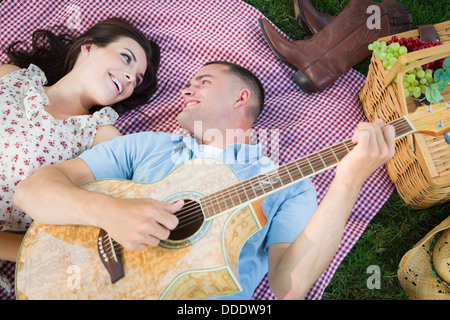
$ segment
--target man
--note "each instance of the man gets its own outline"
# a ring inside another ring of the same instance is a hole
[[[163,133],[139,133],[118,138],[86,152],[79,158],[41,169],[18,186],[15,199],[17,204],[35,220],[49,224],[74,224],[91,225],[103,228],[117,241],[129,249],[143,249],[167,238],[179,221],[174,214],[183,206],[182,200],[169,204],[152,199],[116,199],[107,195],[81,190],[75,186],[95,179],[108,178],[122,178],[148,182],[160,180],[179,164],[196,157],[215,157],[224,160],[242,180],[274,168],[273,164],[260,154],[260,145],[249,145],[250,129],[259,113],[264,97],[261,85],[255,77],[243,68],[223,62],[214,62],[204,66],[196,73],[182,93],[184,99],[183,110],[178,117],[181,126],[193,133],[194,137],[186,137]],[[268,272],[271,289],[278,298],[291,299],[302,299],[330,262],[340,242],[345,224],[364,181],[394,153],[394,131],[392,126],[382,127],[378,120],[375,124],[360,123],[352,138],[357,145],[338,165],[335,178],[321,204],[317,208],[315,191],[310,180],[303,180],[266,198],[261,206],[268,219],[267,225],[244,244],[239,260],[239,279],[244,292],[224,298],[249,299],[264,274]],[[66,208],[63,215],[60,211],[60,207]]]

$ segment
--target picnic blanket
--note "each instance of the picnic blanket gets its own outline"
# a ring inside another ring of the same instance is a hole
[[[181,91],[196,71],[206,62],[214,60],[224,60],[240,64],[254,72],[261,80],[266,91],[266,102],[262,113],[254,126],[258,138],[262,143],[267,154],[275,161],[282,164],[338,142],[350,137],[359,122],[366,120],[359,103],[358,94],[365,82],[365,77],[352,68],[324,92],[308,95],[301,91],[289,77],[294,72],[272,54],[260,31],[257,19],[265,16],[253,7],[240,0],[209,0],[179,1],[175,0],[133,1],[50,0],[28,1],[4,0],[0,5],[0,45],[3,49],[16,40],[30,40],[32,32],[39,28],[50,28],[56,25],[62,25],[81,33],[100,20],[115,16],[128,20],[161,46],[161,64],[158,74],[159,88],[152,101],[120,117],[116,124],[124,135],[142,131],[163,131],[176,132],[180,129],[175,117],[182,109]],[[339,265],[395,188],[383,166],[373,174],[365,184],[348,221],[341,244],[332,262],[307,295],[306,299],[320,299]],[[318,202],[323,198],[334,176],[335,170],[330,169],[311,178],[318,191]],[[275,299],[269,288],[266,274],[254,294],[253,299]],[[0,63],[8,63],[7,57],[1,52]]]

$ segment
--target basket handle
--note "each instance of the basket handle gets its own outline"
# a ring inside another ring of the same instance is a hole
[[[386,74],[385,81],[385,86],[387,86],[394,78],[397,74],[397,88],[399,97],[400,107],[404,115],[408,115],[408,110],[406,101],[406,97],[404,93],[403,79],[407,71],[422,65],[445,57],[450,55],[450,44],[447,44],[412,52],[400,57],[393,66],[388,74]],[[406,137],[411,150],[415,149],[414,145],[413,134]],[[407,63],[415,61],[401,69],[400,68]]]
[[[391,83],[403,65],[410,62],[421,59],[425,59],[419,61],[415,63],[415,67],[425,64],[432,61],[438,60],[447,56],[450,55],[450,43],[424,49],[409,53],[405,55],[399,57],[389,72],[385,75],[384,80],[384,84],[385,88]],[[408,66],[401,70],[409,69],[410,71],[412,64]],[[397,84],[398,82],[398,76],[397,78]]]

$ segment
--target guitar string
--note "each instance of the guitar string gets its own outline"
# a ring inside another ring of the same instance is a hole
[[[299,162],[304,160],[306,167],[311,166],[314,172],[319,171],[313,169],[318,164],[325,164],[324,158],[330,157],[332,158],[336,158],[338,163],[341,159],[337,159],[339,154],[347,149],[351,149],[356,145],[352,143],[347,147],[343,146],[345,142],[346,144],[351,140],[349,139],[326,149],[317,152],[309,155],[303,158],[297,160],[292,163],[287,164],[286,168],[279,167],[276,171],[286,170],[289,166],[294,167],[299,164],[302,166]],[[226,195],[224,196],[223,193],[227,193],[231,195],[229,188],[235,188],[232,192],[234,195],[238,195],[240,191],[251,190],[247,187],[250,187],[254,186],[254,181],[258,182],[258,178],[264,177],[265,178],[269,176],[266,174],[249,179],[239,184],[238,183],[239,189],[235,186],[233,186],[217,192],[211,195],[202,198],[210,198],[211,201],[215,200],[216,202],[219,201],[219,205],[224,202],[222,200],[212,199],[211,197],[213,196],[217,198],[220,194],[223,197],[229,197]],[[191,205],[193,207],[197,206],[197,204],[194,200]],[[187,209],[190,207],[185,205],[183,208]],[[331,165],[335,165],[334,159]],[[227,206],[228,201],[225,201],[225,205]],[[334,149],[331,152],[327,149]],[[324,166],[318,170],[325,168],[327,167]],[[309,161],[308,165],[307,166],[306,161]],[[232,195],[231,198],[235,198]],[[291,171],[287,173],[292,173]],[[289,181],[288,183],[293,182]]]
[[[325,166],[321,169],[326,168],[325,162],[322,158],[331,157],[335,157],[338,161],[333,163],[332,165],[342,160],[338,158],[338,154],[343,151],[349,150],[353,149],[356,144],[352,143],[348,146],[345,144],[352,140],[350,138],[339,143],[324,150],[321,150],[302,158],[287,164],[281,167],[277,170],[277,174],[284,170],[280,178],[283,182],[283,178],[290,177],[292,173],[290,171],[294,167],[298,169],[299,162],[309,160],[309,164],[314,173],[315,172],[314,168],[319,162]],[[176,228],[182,228],[188,225],[203,219],[204,218],[201,206],[199,211],[199,204],[193,200],[190,204],[184,208],[184,210],[177,215],[180,219],[184,219],[185,224],[181,224]],[[246,190],[249,186],[253,189],[254,180],[259,180],[251,178],[239,184],[239,187],[234,186],[234,191],[230,192],[230,187],[215,193],[216,200],[219,204],[219,207],[222,203],[227,209],[230,202],[216,199],[221,194],[223,199],[225,190],[231,197],[231,199],[241,191],[243,191],[247,194]],[[400,118],[391,122],[395,127],[397,136],[410,132],[411,128],[404,118]],[[212,203],[211,195],[202,198],[209,198]],[[259,177],[269,177],[266,175],[256,176]],[[191,216],[193,216],[188,219],[185,218]],[[115,244],[120,245],[113,240]],[[399,121],[401,125],[397,125]],[[201,219],[194,219],[198,217]],[[313,160],[312,157],[316,157]]]
[[[334,156],[339,161],[332,163],[334,164],[340,161],[342,159],[338,159],[338,154],[346,149],[350,150],[353,149],[356,144],[352,143],[348,146],[344,146],[352,139],[349,139],[329,148],[336,149],[329,152],[329,150],[322,150],[308,156],[307,157],[315,156],[315,158],[309,161],[314,172],[316,172],[315,168],[318,163],[320,163],[322,169],[327,167],[323,158]],[[230,206],[234,207],[234,200],[228,201],[221,198],[228,198],[222,194],[227,192],[232,200],[233,198],[232,192],[228,188],[214,194],[216,203],[221,207],[223,206],[227,208]],[[397,123],[396,130],[398,136],[408,132],[411,130],[410,125],[402,118],[395,120],[390,124]],[[253,188],[253,181],[250,179],[239,186],[239,191],[244,191],[246,194],[249,186]],[[303,158],[293,162],[297,162],[298,163],[290,163],[284,167],[287,173],[282,174],[281,180],[288,175],[292,175],[288,168],[298,164],[299,161],[304,160]],[[190,222],[195,222],[199,221],[190,219],[184,224],[180,224],[180,228],[190,224]],[[235,195],[239,193],[237,188],[235,186]],[[200,212],[195,212],[191,214],[199,214],[204,215]],[[341,149],[336,150],[337,146]],[[401,125],[397,125],[399,121]],[[210,199],[211,203],[214,199]]]
[[[316,173],[315,167],[319,162],[323,167],[320,169],[327,168],[324,159],[328,156],[333,156],[339,161],[332,163],[334,164],[340,161],[342,159],[338,159],[338,155],[341,151],[350,150],[357,144],[352,143],[348,146],[344,147],[342,145],[349,143],[350,139],[342,142],[339,150],[333,150],[327,153],[328,150],[322,150],[314,154],[308,156],[308,157],[313,156],[317,157],[314,159],[310,159],[311,169]],[[229,194],[233,200],[232,192],[231,194],[229,188],[214,194],[216,198],[215,200],[221,209],[222,205],[228,209],[230,205],[234,208],[234,202],[232,199],[231,202],[224,199],[225,198],[223,194],[225,192]],[[179,225],[179,228],[185,227],[191,223],[193,223],[203,219],[203,213],[200,211],[195,211],[190,214],[198,215],[199,219],[192,220],[192,218],[184,221],[185,223]],[[396,131],[401,132],[397,136],[405,133],[411,130],[411,128],[408,123],[402,122],[397,126]],[[253,189],[253,182],[251,178],[245,183],[241,184],[239,187],[241,192],[243,190],[246,194],[249,186]],[[287,175],[291,176],[293,173],[289,171],[288,167],[293,167],[296,163],[291,163],[284,167],[287,173],[282,174],[282,177]],[[239,191],[235,188],[236,195]],[[336,145],[332,147],[336,149]],[[214,199],[210,199],[211,203]],[[185,216],[189,216],[189,213],[185,215]],[[225,210],[220,210],[221,213]],[[322,155],[318,154],[322,152]],[[302,177],[304,176],[301,172]]]
[[[333,165],[341,160],[337,158],[340,157],[340,153],[348,148],[351,149],[356,145],[352,143],[346,147],[345,143],[349,143],[350,139],[337,145],[333,146],[331,151],[327,150],[322,150],[314,154],[307,156],[309,163],[307,164],[305,159],[303,158],[289,164],[285,167],[280,167],[278,174],[282,173],[280,181],[283,181],[286,176],[295,172],[296,171],[291,169],[299,165],[301,168],[305,164],[307,168],[310,162],[314,173],[316,171],[317,165],[320,164],[320,169],[328,168],[324,164],[324,158],[327,159],[328,157],[332,158],[336,158],[337,162],[333,161]],[[234,190],[226,189],[205,197],[205,198],[209,198],[210,202],[215,201],[221,206],[221,204],[225,204],[226,207],[230,202],[228,201],[224,201],[219,198],[228,197],[224,194],[228,193],[231,197],[231,199],[236,199],[236,195],[243,191],[243,192],[247,193],[246,190],[249,190],[250,194],[252,192],[251,188],[247,188],[250,186],[253,186],[253,182],[257,181],[260,176],[257,176],[255,180],[253,178],[246,182],[241,183],[238,187],[234,186]],[[282,172],[287,170],[287,174]],[[263,177],[268,177],[268,175],[264,175]],[[301,161],[305,162],[302,165]],[[289,183],[293,181],[292,180],[287,182]]]
[[[220,197],[219,194],[223,197],[231,198],[235,198],[241,191],[250,190],[248,187],[252,187],[255,181],[259,181],[257,178],[265,177],[264,178],[268,177],[268,174],[255,177],[242,182],[236,185],[217,192],[211,195],[202,198],[198,200],[209,198],[212,202],[212,196],[216,197]],[[282,178],[287,177],[293,173],[283,167],[281,167],[276,170],[278,175],[284,170],[285,171],[281,176]],[[326,158],[328,156],[334,155],[346,150],[346,147],[340,147],[342,148],[328,154],[322,155],[322,158]],[[187,206],[185,205],[182,209],[190,209],[199,205],[194,199],[191,204]],[[319,158],[315,159],[310,160],[312,165],[323,161]],[[229,201],[220,200],[220,203],[224,203],[228,206]],[[289,165],[292,167],[296,167],[296,164],[293,163]],[[234,189],[230,192],[229,188],[233,188]],[[223,195],[224,193],[228,193],[228,195]],[[182,213],[186,213],[184,210]],[[247,196],[247,201],[249,200]],[[319,155],[315,156],[319,157]]]
[[[293,172],[291,168],[297,166],[302,159],[306,164],[300,164],[300,168],[304,165],[311,166],[312,173],[319,171],[316,168],[319,163],[321,167],[319,170],[328,168],[323,158],[332,157],[339,161],[331,163],[333,165],[340,161],[338,157],[339,153],[346,150],[351,150],[356,144],[352,143],[348,146],[344,146],[352,139],[348,139],[334,146],[330,147],[330,149],[335,148],[331,152],[327,149],[319,151],[306,157],[310,158],[307,165],[304,158],[299,159],[284,166],[281,170],[279,169],[278,175],[281,181],[288,177],[291,181],[287,183],[293,182],[291,178]],[[255,193],[253,186],[255,181],[260,182],[258,179],[251,178],[238,185],[239,187],[234,186],[234,191],[230,192],[230,187],[203,198],[209,198],[214,210],[213,200],[217,203],[220,208],[225,207],[225,210],[229,209],[230,205],[234,207],[234,200],[241,190],[247,195],[247,201],[249,201],[247,191]],[[199,215],[199,217],[203,216],[202,212],[198,210],[198,204],[195,202],[190,206],[183,209],[194,209],[194,211],[183,210],[178,216],[182,219],[192,215]],[[181,228],[199,220],[192,221],[192,218],[188,220],[184,220],[185,224],[181,224],[177,227]],[[283,168],[286,173],[279,174]],[[406,123],[407,130],[410,130],[410,126]],[[227,192],[229,196],[223,194]],[[232,199],[227,201],[226,198]],[[302,176],[306,176],[300,172]],[[267,178],[267,175],[262,176]],[[260,179],[260,176],[255,177]],[[398,126],[397,129],[402,128]],[[211,198],[213,195],[215,199]],[[207,205],[206,208],[211,207]],[[403,121],[402,124],[406,124]],[[224,210],[220,210],[222,213]]]

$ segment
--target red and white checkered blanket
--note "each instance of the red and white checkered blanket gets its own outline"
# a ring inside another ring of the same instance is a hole
[[[266,105],[254,128],[260,130],[262,142],[272,157],[282,164],[350,137],[358,122],[366,120],[359,105],[358,94],[365,81],[365,77],[352,69],[342,76],[324,92],[311,95],[303,93],[289,77],[294,72],[275,57],[267,45],[260,31],[257,19],[264,16],[253,7],[239,0],[210,1],[206,0],[184,1],[171,0],[139,1],[121,1],[55,0],[21,1],[4,0],[0,5],[0,45],[3,49],[16,40],[29,40],[34,29],[63,25],[82,32],[98,21],[114,16],[127,19],[161,46],[161,64],[158,75],[159,85],[158,96],[151,102],[121,117],[116,125],[125,134],[142,131],[176,131],[178,127],[175,117],[181,110],[181,91],[194,73],[206,62],[213,60],[225,60],[237,63],[251,70],[261,79],[266,91]],[[332,262],[307,295],[307,299],[320,299],[325,289],[341,262],[364,231],[368,224],[389,197],[394,187],[384,168],[379,168],[365,184],[347,224],[342,242]],[[318,201],[322,199],[334,175],[334,168],[312,177],[318,191]],[[254,299],[275,299],[268,286],[267,275],[254,293]],[[0,63],[7,63],[7,57],[0,52]]]

